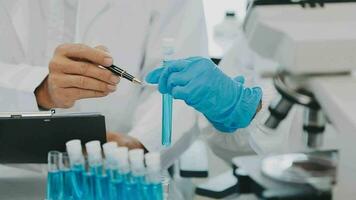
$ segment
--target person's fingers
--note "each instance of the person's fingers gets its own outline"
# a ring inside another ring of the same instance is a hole
[[[205,84],[207,84],[206,79],[200,78],[198,78],[193,81],[189,81],[188,83],[183,86],[179,86],[173,87],[171,92],[173,97],[179,99],[184,100],[188,105],[193,106],[200,102],[202,100],[207,99],[207,96],[212,94],[210,88]]]
[[[184,101],[189,98],[188,95],[186,86],[177,86],[173,88],[172,89],[171,93],[174,99],[177,99],[184,100]]]
[[[66,91],[67,95],[72,97],[72,98],[76,100],[90,98],[94,98],[107,96],[110,93],[97,91],[91,90],[82,89],[76,88],[67,88]]]
[[[99,91],[100,92],[112,92],[116,90],[116,85],[108,84],[107,83],[93,78],[77,75],[59,75],[60,80],[62,84],[61,86],[65,88],[73,88],[73,87],[82,89]]]
[[[140,141],[135,138],[125,134],[120,133],[116,133],[108,132],[107,135],[107,140],[111,142],[115,142],[120,146],[125,146],[129,148],[130,149],[136,149],[138,148],[143,149],[146,151],[145,147],[144,147]]]
[[[94,64],[88,62],[80,61],[75,61],[68,59],[62,59],[60,63],[57,64],[57,68],[61,68],[59,70],[64,73],[69,74],[80,75],[89,77],[97,79],[106,82],[110,84],[118,84],[121,78],[113,74],[109,70],[101,68]]]
[[[187,61],[181,60],[177,61],[172,61],[168,62],[165,65],[160,77],[159,84],[159,91],[164,94],[165,93],[167,93],[167,81],[169,77],[172,73],[178,72],[184,70],[187,66]]]
[[[164,67],[161,67],[157,68],[150,72],[149,73],[145,78],[146,82],[152,84],[157,84],[159,81],[161,74],[164,69]]]
[[[109,49],[105,46],[103,45],[99,45],[95,47],[93,48],[95,48],[103,51],[109,53]]]
[[[190,78],[189,74],[181,72],[175,72],[177,73],[173,73],[168,77],[167,82],[167,92],[170,93],[171,93],[172,89],[177,86],[183,86],[189,83],[190,80],[191,82],[191,76]]]
[[[87,60],[93,63],[107,67],[112,65],[113,64],[113,60],[111,56],[106,52],[102,50],[94,48],[92,48],[86,45],[82,44],[63,44],[59,46],[56,49],[55,53],[57,54],[57,53],[64,56],[72,58],[76,58],[82,60]]]

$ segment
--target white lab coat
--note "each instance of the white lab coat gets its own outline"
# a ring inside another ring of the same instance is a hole
[[[193,55],[207,56],[207,39],[203,9],[201,0],[93,0],[78,0],[74,41],[69,42],[84,43],[88,45],[106,45],[110,51],[116,65],[122,66],[129,72],[143,79],[146,74],[161,63],[162,58],[161,53],[161,39],[167,37],[175,38],[175,58],[187,57]],[[41,12],[48,2],[71,2],[67,1],[55,1],[36,0],[27,2],[30,10],[26,23],[17,24],[11,19],[9,11],[0,0],[0,95],[0,111],[7,111],[19,110],[24,111],[37,111],[38,109],[34,94],[34,90],[44,79],[48,73],[48,63],[55,49],[48,49],[48,43],[44,39],[47,32],[45,24],[51,22],[42,16]],[[140,87],[122,79],[117,91],[104,98],[90,99],[78,101],[70,111],[99,112],[105,115],[107,130],[126,133],[140,140],[149,151],[161,151],[161,97],[152,86]],[[178,144],[176,149],[167,151],[169,156],[164,157],[167,165],[171,163],[190,143],[196,132],[196,112],[180,101],[175,101],[174,106],[173,144]],[[23,38],[22,33],[27,33],[27,38]],[[27,45],[22,41],[28,41]],[[26,47],[31,51],[26,51]]]

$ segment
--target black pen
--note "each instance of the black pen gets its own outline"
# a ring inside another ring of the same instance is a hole
[[[142,81],[136,78],[130,74],[128,73],[124,70],[114,65],[109,66],[111,67],[105,67],[109,70],[116,75],[124,78],[134,83],[142,85]]]

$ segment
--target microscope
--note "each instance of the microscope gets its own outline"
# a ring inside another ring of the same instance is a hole
[[[294,105],[303,106],[303,130],[305,138],[305,144],[309,151],[278,155],[238,157],[233,159],[234,173],[239,180],[238,189],[240,193],[253,193],[261,199],[355,199],[356,171],[356,107],[356,76],[352,74],[356,67],[356,0],[256,0],[250,2],[244,25],[244,30],[249,41],[250,47],[261,56],[273,60],[279,64],[279,68],[273,76],[273,83],[280,96],[268,107],[269,115],[263,123],[266,128],[274,130],[282,123]],[[336,128],[338,149],[328,150],[322,149],[326,122]]]

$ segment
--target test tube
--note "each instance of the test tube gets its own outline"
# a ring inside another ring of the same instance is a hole
[[[73,198],[76,200],[81,200],[83,197],[83,175],[85,171],[85,161],[82,150],[82,145],[80,140],[76,139],[72,140],[71,140],[66,143],[66,147],[70,163],[71,173],[72,178],[71,179],[71,184],[73,188],[72,193],[73,191]]]
[[[61,170],[62,155],[60,152],[56,151],[50,151],[48,154],[48,166],[47,187],[47,199],[45,200],[55,200],[62,199],[63,191],[63,176]]]
[[[74,185],[72,183],[73,173],[75,173],[71,171],[70,159],[69,158],[68,153],[64,152],[63,154],[62,152],[62,163],[61,170],[63,174],[63,199],[69,200],[73,200],[74,199],[73,192]]]
[[[142,195],[144,186],[144,177],[145,173],[144,158],[144,153],[143,149],[134,149],[129,151],[129,157],[131,172],[131,183],[130,185],[132,190],[131,191],[131,199],[138,200],[142,200],[144,199]]]
[[[147,189],[146,189],[144,194],[143,195],[147,198],[145,199],[156,200],[163,200],[163,194],[162,179],[161,172],[160,153],[150,152],[145,155],[145,159],[147,168],[146,179]]]
[[[162,97],[162,144],[164,147],[168,147],[171,145],[172,125],[172,107],[173,99],[171,95],[169,94],[163,94]],[[174,47],[174,39],[170,38],[166,38],[162,40],[162,45],[163,63],[163,65],[165,61],[171,60],[175,50]]]
[[[109,180],[105,170],[104,169],[102,155],[102,149],[100,143],[100,141],[96,140],[92,141],[90,141],[85,144],[88,155],[89,168],[94,175],[95,181],[95,198],[98,199],[109,199],[108,194]]]

